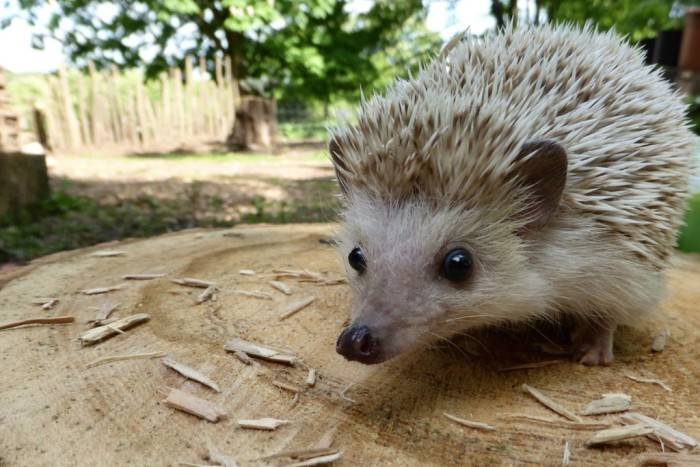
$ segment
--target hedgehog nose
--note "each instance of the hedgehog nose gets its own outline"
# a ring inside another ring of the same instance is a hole
[[[362,363],[374,363],[378,361],[380,347],[379,342],[372,334],[371,330],[365,325],[347,327],[340,335],[336,344],[336,351],[348,360],[358,361]]]

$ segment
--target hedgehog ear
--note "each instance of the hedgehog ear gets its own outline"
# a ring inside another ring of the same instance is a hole
[[[518,213],[517,217],[526,222],[518,233],[523,234],[539,230],[544,227],[559,206],[560,200],[565,187],[567,175],[567,155],[565,149],[556,142],[547,140],[525,142],[514,162],[516,168],[513,174],[526,189],[527,197],[527,204],[524,210]]]
[[[335,171],[338,182],[342,192],[344,195],[348,195],[348,186],[346,178],[343,172],[348,172],[347,166],[345,163],[343,154],[339,144],[335,138],[332,138],[329,143],[329,152]]]

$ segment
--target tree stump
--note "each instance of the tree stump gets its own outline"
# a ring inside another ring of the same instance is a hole
[[[0,153],[0,216],[17,210],[24,206],[43,200],[48,196],[49,192],[48,176],[45,155],[31,155],[15,153]]]
[[[271,148],[276,142],[278,132],[277,123],[277,108],[275,100],[254,96],[244,96],[236,110],[235,123],[231,134],[228,139],[228,145],[234,149],[245,149],[262,150]]]
[[[226,231],[187,231],[144,240],[133,240],[53,255],[0,275],[0,323],[34,317],[75,315],[73,324],[17,328],[0,331],[0,465],[165,465],[218,463],[204,458],[210,445],[237,461],[239,466],[262,465],[257,459],[283,451],[310,448],[335,430],[333,445],[344,453],[337,465],[560,465],[565,441],[570,442],[573,465],[631,465],[640,453],[661,451],[658,444],[644,437],[596,449],[583,446],[593,431],[500,418],[502,414],[516,412],[565,421],[519,390],[523,382],[532,385],[575,412],[605,392],[624,392],[632,396],[634,410],[661,420],[690,436],[700,437],[697,390],[700,373],[700,256],[678,255],[670,272],[670,294],[660,317],[635,330],[624,330],[618,335],[616,360],[611,367],[590,368],[567,362],[535,369],[501,372],[497,369],[519,362],[545,359],[541,355],[511,352],[510,358],[468,357],[450,345],[417,351],[384,364],[369,367],[347,362],[334,352],[336,338],[348,316],[350,295],[347,285],[323,285],[282,278],[292,289],[290,297],[269,286],[275,269],[306,269],[337,278],[344,274],[336,252],[323,241],[333,233],[329,225],[246,226]],[[81,347],[77,339],[104,302],[120,303],[112,316],[121,318],[138,313],[148,313],[151,320],[91,347]],[[289,351],[302,359],[294,367],[261,360],[248,366],[224,350],[224,343],[233,337]],[[229,416],[214,424],[163,405],[165,388],[177,388],[222,406]],[[219,393],[182,377],[156,359],[127,360],[86,368],[100,357],[161,351],[209,376],[221,389]],[[217,301],[196,304],[202,290],[174,284],[171,280],[185,277],[217,282]],[[273,432],[238,428],[237,420],[265,417],[292,420]],[[494,432],[465,428],[442,416],[444,412],[494,425]],[[666,327],[672,335],[663,353],[650,353],[653,336]],[[312,296],[315,302],[283,321],[279,317],[291,303]],[[627,374],[663,379],[674,391],[626,379]],[[59,304],[47,312],[30,303],[39,296],[60,298]],[[123,274],[164,273],[168,276],[147,281],[123,281]],[[83,295],[82,290],[125,283],[121,289],[102,295]],[[271,301],[240,295],[240,290],[270,293]],[[120,257],[96,257],[94,252],[107,249],[124,252]],[[313,388],[304,385],[309,367],[319,375]],[[302,391],[298,398],[273,382],[296,386]],[[585,421],[616,420],[616,416],[596,416]],[[254,269],[255,275],[240,275],[242,269]]]

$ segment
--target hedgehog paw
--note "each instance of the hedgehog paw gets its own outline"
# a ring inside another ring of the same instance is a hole
[[[575,336],[574,341],[575,349],[574,354],[575,358],[579,363],[590,366],[596,366],[598,365],[607,366],[611,364],[613,359],[613,337],[616,326],[610,322],[603,324],[593,324],[579,331],[578,336]]]

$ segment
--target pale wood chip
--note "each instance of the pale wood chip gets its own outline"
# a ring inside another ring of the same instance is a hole
[[[194,467],[223,467],[219,464],[204,464],[185,462],[180,462],[177,464],[181,466]]]
[[[263,292],[249,291],[237,290],[233,290],[234,293],[248,297],[267,300],[272,300],[273,298],[271,295]]]
[[[105,325],[93,328],[80,335],[79,339],[84,346],[92,345],[106,338],[112,337],[120,331],[123,331],[131,327],[149,320],[150,316],[144,313],[140,313],[122,318],[110,324]]]
[[[294,385],[281,381],[277,380],[273,380],[272,383],[275,386],[284,390],[291,392],[295,394],[298,394],[302,392],[302,389]]]
[[[314,446],[314,448],[319,449],[325,449],[330,448],[333,444],[337,430],[337,426],[334,426],[323,434],[319,440]]]
[[[100,287],[89,289],[83,290],[82,293],[86,295],[93,295],[109,293],[109,292],[121,290],[127,284],[118,284],[120,285],[112,286]]]
[[[30,303],[33,305],[38,305],[42,306],[47,303],[51,301],[57,299],[54,297],[38,297],[34,299],[32,299]]]
[[[562,461],[562,467],[566,467],[570,465],[571,461],[571,456],[570,445],[569,441],[565,441],[563,452]]]
[[[700,454],[674,453],[644,453],[637,456],[638,466],[657,466],[680,467],[700,467]]]
[[[502,372],[514,371],[519,370],[540,368],[568,362],[565,360],[558,359],[556,360],[551,360],[539,362],[529,363],[507,367],[498,369],[497,371]]]
[[[692,449],[698,446],[698,441],[694,438],[679,431],[660,421],[636,412],[632,412],[621,415],[621,421],[626,424],[637,424],[641,423],[653,428],[653,435],[647,436],[651,439],[658,442],[661,442],[675,451],[680,451],[686,449]]]
[[[312,368],[311,367],[308,371],[307,377],[305,381],[305,383],[308,387],[312,387],[315,385],[316,381],[316,370]]]
[[[216,293],[220,290],[215,285],[211,285],[204,290],[201,294],[199,294],[196,300],[197,304],[201,304],[211,300],[212,301],[216,301]]]
[[[295,302],[288,306],[286,310],[279,317],[280,321],[286,319],[307,307],[308,306],[315,301],[315,297],[308,297]]]
[[[113,257],[126,255],[124,251],[110,250],[109,250],[103,250],[92,253],[90,256],[95,257]]]
[[[466,427],[472,428],[489,431],[493,431],[497,429],[493,426],[485,423],[468,420],[448,413],[443,412],[443,415],[447,418],[457,423]]]
[[[325,464],[334,462],[342,458],[343,452],[339,451],[335,453],[317,457],[294,463],[286,464],[285,467],[305,467]]]
[[[571,411],[553,400],[539,390],[526,384],[522,384],[522,389],[531,395],[544,406],[568,419],[581,424],[583,420]]]
[[[216,283],[192,278],[180,278],[178,279],[172,279],[171,282],[179,285],[196,288],[200,288],[205,289],[211,286],[216,286]]]
[[[587,447],[615,442],[632,438],[644,436],[653,433],[653,429],[645,424],[638,424],[621,427],[615,427],[597,432],[588,440],[584,443]]]
[[[257,459],[259,461],[265,461],[284,458],[303,460],[327,455],[337,453],[339,449],[327,448],[319,448],[315,447],[315,448],[296,450],[290,450],[284,451]]]
[[[169,357],[165,357],[162,362],[165,366],[179,373],[186,378],[200,383],[218,392],[221,392],[219,386],[206,376],[200,372],[184,364],[180,363]]]
[[[664,382],[658,379],[642,377],[626,373],[625,376],[630,379],[637,382],[641,383],[650,384],[654,384],[659,386],[668,392],[672,392],[672,389]]]
[[[161,351],[155,351],[157,352],[141,353],[124,355],[110,356],[102,357],[87,364],[86,367],[87,369],[114,362],[127,360],[144,359],[163,357],[165,353]]]
[[[112,313],[119,305],[119,303],[103,302],[99,307],[95,317],[92,323],[100,323],[108,318]]]
[[[273,271],[275,278],[292,278],[297,279],[301,282],[309,282],[324,285],[332,285],[343,284],[348,281],[344,278],[329,278],[325,277],[320,273],[307,270],[300,270],[275,269]]]
[[[218,450],[213,444],[209,443],[207,447],[208,453],[208,459],[213,462],[217,462],[220,467],[237,467],[238,465],[234,459]]]
[[[286,295],[291,295],[292,291],[291,287],[287,284],[283,282],[279,281],[269,281],[270,286],[281,292]]]
[[[609,428],[612,423],[598,422],[584,422],[580,423],[556,419],[534,416],[527,414],[513,413],[499,415],[500,418],[514,419],[530,423],[532,422],[550,426],[568,429],[583,430],[599,430]]]
[[[628,410],[631,405],[631,396],[623,393],[607,393],[600,399],[593,401],[586,405],[582,412],[583,415],[595,415],[620,412]]]
[[[237,422],[240,427],[250,429],[254,429],[267,430],[271,431],[276,429],[281,426],[291,423],[291,420],[283,420],[271,418],[263,418],[259,419],[239,419]]]
[[[122,278],[124,280],[151,280],[164,277],[167,275],[164,273],[145,273],[143,274],[131,274],[123,275]]]
[[[168,397],[162,402],[171,407],[201,418],[205,419],[213,423],[217,422],[223,417],[227,416],[226,410],[206,400],[197,397],[189,393],[171,387]]]
[[[103,326],[108,328],[114,331],[115,333],[120,334],[126,334],[125,331],[124,331],[119,328],[114,326],[114,323],[117,321],[111,321],[111,322],[103,324]]]
[[[252,276],[256,275],[256,271],[249,269],[242,269],[238,271],[240,275],[248,276]]]
[[[245,353],[241,351],[234,351],[233,354],[242,362],[247,365],[251,365],[253,364],[253,360]]]
[[[231,352],[241,351],[249,356],[263,359],[279,363],[292,364],[296,363],[297,357],[274,349],[240,339],[232,339],[224,344],[224,349]]]
[[[57,303],[58,305],[59,299],[57,298],[52,298],[41,305],[42,309],[47,311],[52,309]]]
[[[667,341],[668,337],[670,337],[670,333],[668,329],[663,329],[659,334],[655,336],[652,344],[651,349],[654,352],[662,352],[665,348]]]
[[[29,325],[43,325],[64,324],[73,323],[76,319],[72,316],[63,316],[65,317],[36,318],[32,318],[0,324],[0,330],[4,329],[8,329],[20,326]]]

